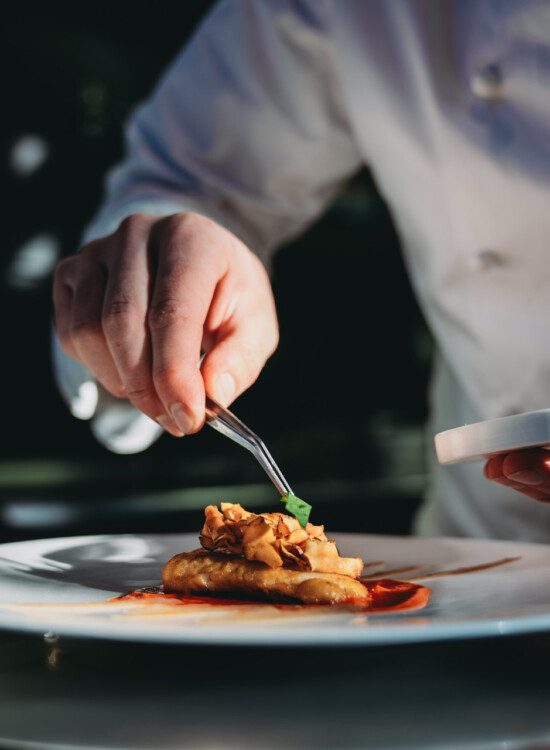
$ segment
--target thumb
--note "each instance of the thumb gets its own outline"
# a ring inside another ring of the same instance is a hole
[[[251,385],[255,382],[269,357],[276,347],[276,340],[272,346],[266,346],[265,340],[259,343],[257,337],[254,341],[244,333],[235,331],[218,343],[205,357],[201,369],[207,393],[221,404],[227,406]]]

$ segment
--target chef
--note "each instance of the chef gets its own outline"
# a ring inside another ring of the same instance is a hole
[[[109,175],[105,201],[86,233],[81,251],[58,266],[54,286],[56,320],[55,365],[59,385],[75,416],[90,420],[95,435],[112,450],[125,454],[145,449],[165,430],[176,436],[197,432],[204,421],[204,389],[226,406],[253,383],[278,342],[277,318],[266,267],[274,250],[318,217],[346,178],[367,164],[391,210],[416,293],[437,344],[431,390],[431,433],[467,423],[550,406],[550,3],[537,0],[221,0],[128,125],[125,158]],[[536,500],[550,499],[550,472],[538,452],[519,452],[490,461],[484,472],[478,463],[441,468],[432,461],[430,491],[416,522],[417,533],[550,541],[550,507]]]

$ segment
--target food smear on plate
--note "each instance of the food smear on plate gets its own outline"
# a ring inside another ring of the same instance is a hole
[[[421,585],[404,581],[383,579],[364,583],[369,597],[329,606],[319,604],[285,603],[272,601],[230,598],[226,596],[204,596],[180,594],[165,592],[162,586],[138,589],[130,593],[112,599],[110,603],[138,602],[146,604],[162,603],[176,607],[188,605],[202,605],[209,607],[271,608],[288,614],[304,612],[304,610],[321,612],[346,610],[353,613],[381,614],[402,611],[413,611],[423,608],[429,601],[430,589]]]
[[[479,564],[432,572],[427,574],[410,577],[409,580],[430,579],[469,574],[479,572],[509,564],[520,560],[521,556],[511,556]]]
[[[212,505],[206,507],[204,524],[199,536],[201,548],[175,555],[163,566],[163,592],[137,592],[128,596],[145,601],[161,597],[178,597],[181,604],[200,602],[214,606],[250,602],[285,604],[290,606],[319,605],[359,607],[363,610],[412,607],[425,606],[430,590],[420,584],[388,580],[364,581],[360,578],[365,563],[358,557],[341,557],[334,541],[328,539],[322,526],[308,523],[303,527],[298,519],[282,513],[252,513],[234,503],[221,503],[219,507]]]

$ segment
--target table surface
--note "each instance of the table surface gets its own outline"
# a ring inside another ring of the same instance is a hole
[[[175,647],[66,639],[51,642],[42,638],[5,633],[0,636],[0,748],[39,748],[181,748],[229,750],[300,748],[446,748],[505,749],[550,747],[550,634],[402,646],[332,649],[264,649]]]

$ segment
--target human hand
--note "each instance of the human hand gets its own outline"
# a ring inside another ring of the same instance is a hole
[[[514,489],[536,500],[544,502],[550,502],[550,452],[543,449],[534,448],[513,451],[505,454],[498,455],[488,460],[484,467],[484,473],[487,478]]]
[[[112,235],[90,242],[79,253],[62,261],[56,269],[53,290],[56,326],[62,348],[67,354],[83,363],[112,395],[127,399],[174,436],[196,432],[204,423],[205,391],[225,406],[252,384],[278,344],[278,324],[270,282],[262,263],[238,238],[214,222],[198,214],[185,212],[162,218],[138,213],[126,218]],[[208,352],[199,371],[201,351]]]

